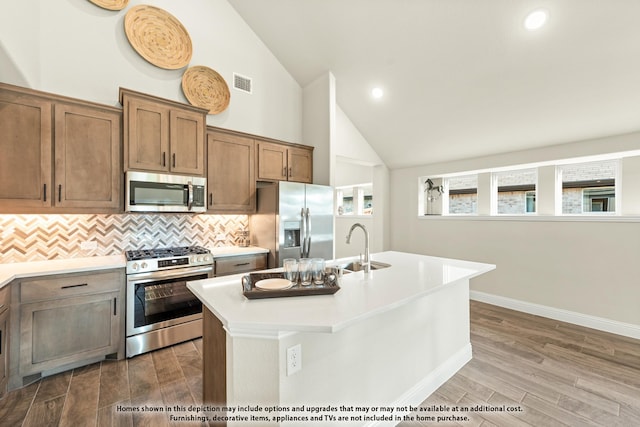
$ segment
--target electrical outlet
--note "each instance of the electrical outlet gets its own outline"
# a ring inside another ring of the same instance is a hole
[[[302,368],[302,363],[301,344],[297,344],[287,349],[287,377],[301,370]]]
[[[80,243],[80,246],[81,250],[92,250],[97,249],[97,242],[94,240],[90,241],[84,241]]]

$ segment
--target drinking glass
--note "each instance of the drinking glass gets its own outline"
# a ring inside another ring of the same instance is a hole
[[[308,286],[312,284],[312,266],[311,259],[305,258],[301,258],[298,263],[299,274],[300,282],[302,286]]]
[[[298,261],[293,258],[288,258],[283,260],[284,277],[292,283],[296,284],[298,279]]]
[[[325,260],[321,258],[312,258],[312,273],[313,281],[315,285],[323,285],[324,283],[325,264]]]

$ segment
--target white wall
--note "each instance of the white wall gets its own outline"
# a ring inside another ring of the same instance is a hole
[[[185,69],[165,70],[152,65],[136,53],[127,40],[124,30],[124,16],[130,8],[139,4],[147,4],[162,8],[176,17],[188,31],[192,41],[193,55],[189,66],[205,65],[219,72],[230,86],[231,100],[229,107],[222,113],[206,117],[208,124],[292,142],[302,143],[302,89],[233,9],[226,0],[191,0],[184,2],[165,0],[131,0],[125,10],[116,12],[104,10],[86,0],[51,1],[47,0],[23,0],[6,4],[0,17],[0,81],[82,99],[113,105],[118,105],[118,87],[124,87],[165,98],[187,103],[181,88],[181,78]],[[249,95],[231,88],[234,72],[253,78],[253,94]]]
[[[343,186],[373,182],[373,196],[374,216],[336,216],[335,229],[335,257],[339,258],[358,255],[364,252],[364,235],[361,230],[356,230],[349,245],[345,243],[345,238],[352,224],[360,222],[368,229],[370,236],[370,249],[371,253],[383,251],[387,248],[389,223],[388,205],[389,175],[388,169],[384,163],[353,124],[343,110],[337,107],[336,112],[336,121],[335,144],[332,145],[333,161],[335,165],[335,186]]]
[[[465,259],[496,264],[498,269],[471,281],[472,290],[556,309],[620,323],[640,327],[640,288],[637,284],[637,260],[640,253],[640,219],[627,217],[598,220],[571,221],[551,218],[509,220],[505,219],[485,218],[418,217],[418,177],[461,171],[487,168],[638,149],[640,145],[640,133],[572,143],[541,149],[510,153],[477,159],[396,170],[391,172],[391,250]],[[623,161],[623,188],[640,187],[640,162],[633,158]],[[623,212],[638,214],[637,206],[623,205]]]
[[[303,144],[314,146],[313,159],[313,183],[323,185],[333,185],[333,167],[330,159],[331,147],[335,126],[335,80],[331,72],[322,75],[303,89],[303,117],[302,121],[303,137]]]

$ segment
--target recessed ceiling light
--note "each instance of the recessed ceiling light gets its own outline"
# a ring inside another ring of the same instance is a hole
[[[371,94],[373,98],[377,99],[381,98],[384,94],[384,93],[381,87],[376,87],[372,89]]]
[[[524,25],[526,29],[531,31],[536,30],[542,27],[546,23],[548,16],[548,12],[543,9],[538,9],[528,14],[524,21]]]

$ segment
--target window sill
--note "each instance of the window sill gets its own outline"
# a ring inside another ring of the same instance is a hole
[[[545,215],[444,215],[424,215],[417,218],[427,220],[442,220],[465,221],[501,221],[544,222],[632,222],[630,223],[640,222],[640,216],[608,215],[565,215],[561,216]]]

